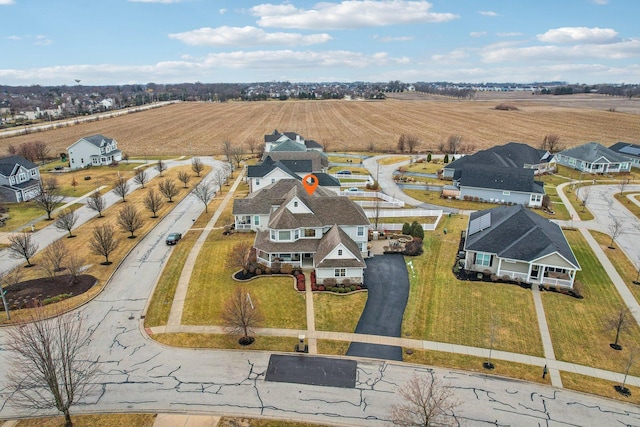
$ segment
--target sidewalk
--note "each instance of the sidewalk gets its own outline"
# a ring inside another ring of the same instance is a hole
[[[213,427],[217,426],[220,420],[219,416],[196,415],[182,414],[158,414],[152,427]]]

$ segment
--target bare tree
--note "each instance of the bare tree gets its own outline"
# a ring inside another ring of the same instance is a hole
[[[145,197],[143,201],[146,208],[152,212],[153,214],[152,218],[157,218],[157,212],[161,209],[164,204],[164,202],[161,195],[155,192],[154,188],[150,188]]]
[[[133,179],[135,183],[141,185],[142,188],[144,188],[146,183],[148,182],[148,176],[146,170],[142,168],[140,168],[136,170],[136,171]]]
[[[159,172],[159,176],[162,177],[163,175],[163,173],[167,168],[166,164],[160,159],[159,159],[155,167],[158,171]]]
[[[249,138],[246,140],[246,144],[252,156],[253,155],[254,155],[256,148],[258,144],[257,140],[254,138]]]
[[[615,239],[619,236],[622,231],[623,222],[621,218],[611,215],[611,222],[608,226],[611,238],[611,241],[609,245],[609,249],[614,249]]]
[[[457,154],[461,147],[462,143],[462,136],[460,135],[450,135],[447,141],[447,148],[449,153],[453,154]]]
[[[196,197],[203,203],[205,208],[205,212],[208,213],[208,204],[215,195],[215,191],[213,189],[210,183],[208,182],[201,181],[194,187],[193,192]]]
[[[226,159],[227,162],[231,163],[232,159],[232,144],[230,141],[226,140],[223,143],[223,154],[225,155]]]
[[[242,344],[250,344],[254,339],[248,335],[253,333],[254,328],[259,327],[264,320],[264,318],[259,308],[255,306],[248,291],[243,286],[238,286],[235,290],[233,294],[226,302],[222,312],[222,322],[226,333],[241,337],[239,341]]]
[[[118,242],[114,236],[115,232],[113,226],[109,224],[105,224],[101,226],[95,227],[93,231],[92,237],[89,243],[91,249],[94,254],[104,256],[106,261],[101,264],[106,265],[112,264],[109,260],[109,255],[118,247]]]
[[[34,156],[39,160],[43,165],[48,158],[50,154],[50,150],[46,143],[41,141],[37,141],[32,143],[32,147]]]
[[[216,171],[212,173],[212,178],[211,178],[213,182],[217,187],[219,191],[221,191],[227,179],[227,172],[223,169],[217,169]]]
[[[403,153],[404,152],[406,151],[406,136],[405,134],[401,134],[398,140],[397,145],[397,150]]]
[[[630,313],[627,307],[622,307],[610,317],[607,322],[607,330],[616,332],[614,343],[610,344],[610,347],[616,350],[622,350],[623,346],[619,344],[620,333],[629,329],[631,320],[630,319]]]
[[[94,378],[97,374],[98,366],[97,361],[93,361],[89,353],[90,334],[83,324],[81,318],[74,318],[71,313],[47,319],[42,308],[37,308],[29,321],[7,331],[9,338],[4,346],[13,354],[9,359],[12,368],[7,371],[8,384],[13,393],[11,398],[18,406],[34,410],[45,410],[55,408],[64,415],[66,427],[73,425],[70,413],[70,406],[92,393],[95,383]]]
[[[489,328],[489,334],[488,338],[489,344],[489,353],[487,361],[483,362],[483,368],[491,370],[496,368],[491,359],[492,357],[492,351],[494,347],[499,327],[499,319],[496,315],[491,315],[490,323]]]
[[[631,392],[627,386],[626,388],[626,383],[630,369],[640,354],[640,348],[634,348],[629,351],[629,354],[626,365],[625,372],[622,384],[614,386],[614,389],[619,393],[627,397],[631,395]]]
[[[182,182],[183,184],[183,188],[187,188],[188,184],[189,183],[191,179],[191,175],[185,171],[179,171],[177,175],[178,180]]]
[[[237,169],[239,169],[242,161],[243,161],[244,157],[244,155],[243,151],[241,147],[234,147],[231,151],[231,156],[232,162],[230,163],[235,163]]]
[[[10,308],[8,303],[6,299],[6,292],[3,288],[15,285],[21,282],[22,274],[22,268],[16,268],[12,270],[0,271],[0,296],[2,300],[6,316],[9,321],[11,319],[10,312]]]
[[[168,202],[171,203],[173,202],[172,198],[176,196],[180,191],[173,180],[167,178],[158,186],[159,190],[164,196],[168,198]]]
[[[560,136],[557,134],[549,134],[545,136],[540,147],[543,150],[549,151],[551,153],[555,153],[562,150],[562,146],[560,142]]]
[[[192,159],[191,166],[193,172],[196,173],[197,177],[200,177],[200,175],[204,169],[204,165],[201,159],[197,157],[196,157]]]
[[[585,212],[586,207],[590,196],[591,188],[590,186],[581,186],[576,191],[576,195],[578,195],[578,192],[581,197],[582,203],[581,202],[582,208],[582,212]]]
[[[445,153],[446,147],[445,143],[444,142],[440,142],[439,144],[438,142],[438,151],[441,153]]]
[[[624,178],[622,179],[621,179],[618,185],[619,187],[620,193],[624,193],[625,190],[627,185],[629,184],[630,180],[629,178]]]
[[[408,134],[405,139],[406,146],[409,152],[409,153],[413,153],[416,148],[420,143],[418,137],[414,135]]]
[[[94,191],[87,200],[87,207],[99,213],[98,217],[100,218],[102,217],[102,213],[106,207],[106,202],[104,198],[99,191]]]
[[[17,259],[24,258],[27,262],[27,266],[32,266],[30,259],[34,256],[38,249],[38,244],[32,239],[32,235],[24,232],[9,235],[9,240],[10,244],[8,248],[10,252],[10,256]]]
[[[113,190],[115,194],[122,198],[122,202],[127,202],[125,198],[129,190],[129,185],[128,181],[124,178],[122,177],[118,177],[114,182],[114,186]]]
[[[46,191],[58,189],[59,187],[58,181],[56,177],[48,177],[44,179],[43,180],[44,187]]]
[[[48,275],[52,279],[55,277],[55,273],[62,271],[64,261],[67,256],[67,249],[61,239],[58,239],[46,247],[42,252],[42,261],[40,266]]]
[[[408,382],[398,389],[398,394],[404,402],[392,406],[390,417],[394,424],[402,426],[437,426],[458,425],[454,412],[460,403],[456,400],[452,390],[441,383],[439,379],[432,372],[423,376],[412,377]]]
[[[128,238],[132,239],[136,237],[134,233],[143,226],[144,223],[139,213],[136,208],[132,205],[127,205],[120,210],[118,214],[118,224],[123,231],[132,233]]]
[[[248,270],[250,261],[250,253],[253,247],[251,243],[247,241],[242,241],[233,246],[232,250],[228,253],[226,262],[228,267],[233,268],[241,268],[245,271]]]
[[[63,197],[60,193],[59,189],[53,189],[47,190],[44,186],[42,182],[40,182],[38,192],[33,199],[37,207],[43,210],[47,213],[47,219],[50,220],[52,219],[51,214],[56,207],[63,201]]]
[[[85,259],[76,253],[70,253],[66,262],[66,268],[69,274],[71,283],[77,283],[80,275],[85,264]]]
[[[61,230],[68,231],[69,235],[68,238],[74,237],[72,233],[72,230],[78,219],[78,213],[70,208],[65,208],[58,216],[54,224],[56,228]]]

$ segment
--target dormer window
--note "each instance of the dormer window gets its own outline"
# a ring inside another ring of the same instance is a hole
[[[294,201],[294,205],[293,203],[294,207],[296,207],[297,209],[298,205],[298,201]]]
[[[343,255],[343,251],[342,249],[338,249],[338,256],[342,256]]]

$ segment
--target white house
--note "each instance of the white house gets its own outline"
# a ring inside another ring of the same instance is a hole
[[[602,174],[613,173],[628,173],[631,169],[631,162],[627,157],[596,142],[589,142],[589,143],[568,149],[556,154],[558,163],[565,166],[588,173]]]
[[[322,152],[323,150],[322,146],[314,140],[306,140],[300,135],[294,132],[287,132],[281,133],[276,129],[273,133],[264,136],[265,146],[265,152],[267,153],[273,151],[307,151],[312,150]]]
[[[103,166],[118,162],[122,160],[122,153],[117,147],[117,143],[115,139],[109,138],[99,134],[82,138],[67,148],[69,159],[71,169],[79,169],[91,166]]]
[[[21,156],[16,155],[3,158],[0,159],[0,200],[4,202],[17,202],[28,201],[37,195],[40,190],[40,175],[38,166],[32,162]]]

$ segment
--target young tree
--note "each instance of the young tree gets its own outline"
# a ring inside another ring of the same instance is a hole
[[[616,217],[612,215],[611,217],[611,221],[612,221],[608,227],[610,232],[611,240],[609,247],[610,249],[614,249],[614,247],[615,239],[619,236],[622,231],[623,221],[618,217]]]
[[[397,150],[402,153],[406,151],[406,138],[405,134],[401,134],[398,140],[397,145]]]
[[[180,191],[173,180],[167,178],[158,186],[159,190],[164,196],[168,198],[168,202],[171,203],[173,202],[172,198],[176,196]]]
[[[50,150],[46,143],[41,141],[37,141],[32,143],[32,148],[34,156],[40,161],[43,166],[45,162],[49,157]]]
[[[68,257],[66,264],[66,268],[69,274],[71,283],[76,284],[80,275],[85,264],[85,259],[77,254],[72,252]]]
[[[158,160],[157,164],[155,166],[159,173],[159,176],[162,177],[163,175],[163,173],[167,168],[166,164],[161,160]]]
[[[53,278],[57,272],[62,271],[65,258],[67,257],[67,249],[61,239],[58,239],[45,248],[42,252],[42,267],[48,273],[49,277]]]
[[[392,405],[390,417],[394,424],[402,426],[437,426],[458,425],[455,414],[455,409],[461,404],[456,400],[452,389],[443,385],[433,372],[426,375],[413,377],[397,391],[403,403]]]
[[[21,282],[22,274],[22,268],[17,268],[10,270],[0,271],[0,296],[2,300],[6,316],[9,321],[11,318],[9,305],[6,299],[6,292],[3,288],[11,286],[16,285]]]
[[[247,272],[250,262],[250,253],[252,248],[252,244],[247,241],[242,241],[233,246],[232,250],[228,253],[227,258],[227,266],[231,268],[240,268]]]
[[[582,212],[585,212],[586,207],[590,196],[591,188],[590,186],[582,186],[581,188],[580,186],[576,192],[576,195],[580,194],[582,201]]]
[[[226,140],[223,143],[223,154],[225,155],[226,159],[227,162],[231,163],[232,159],[232,144],[230,141]]]
[[[101,218],[103,210],[106,208],[106,202],[104,198],[99,191],[94,191],[87,200],[87,207],[99,213],[98,218]]]
[[[118,214],[118,224],[123,231],[132,233],[128,238],[132,239],[136,237],[134,233],[143,226],[144,223],[139,213],[136,208],[132,205],[127,205],[120,210]]]
[[[405,136],[405,140],[406,146],[410,154],[413,153],[416,148],[419,144],[420,143],[418,137],[414,135],[409,134]]]
[[[624,193],[626,186],[629,184],[630,180],[631,179],[625,178],[624,178],[620,180],[619,185],[618,183],[620,193]]]
[[[179,171],[177,175],[178,180],[182,182],[183,184],[183,188],[187,188],[188,184],[189,183],[191,179],[191,175],[185,171]]]
[[[610,347],[616,350],[622,350],[623,346],[619,344],[620,333],[629,329],[630,325],[630,313],[627,307],[622,307],[610,317],[607,323],[607,330],[616,332],[614,343],[610,344]]]
[[[460,149],[462,142],[462,136],[458,135],[450,135],[447,142],[448,148],[448,153],[457,154]]]
[[[59,189],[53,189],[47,190],[44,186],[42,182],[40,182],[38,192],[33,199],[37,207],[43,210],[47,213],[47,219],[50,220],[52,219],[51,214],[56,207],[63,201],[63,197],[60,193]]]
[[[622,384],[614,386],[614,389],[619,393],[627,397],[631,396],[631,392],[627,386],[626,388],[626,383],[630,369],[640,354],[640,348],[634,348],[629,351],[629,354],[626,365],[625,372]]]
[[[93,231],[92,237],[89,243],[91,249],[94,254],[104,256],[106,261],[101,264],[106,265],[110,265],[109,256],[118,246],[118,242],[114,236],[115,232],[113,227],[109,224],[105,224],[101,226],[95,227]]]
[[[492,351],[494,347],[499,327],[499,320],[497,316],[491,314],[491,321],[490,319],[488,342],[489,340],[489,353],[487,361],[483,363],[483,367],[490,370],[494,369],[495,365],[493,364],[491,359],[492,355]]]
[[[74,237],[72,233],[72,230],[78,220],[78,216],[77,212],[69,208],[65,208],[58,216],[54,224],[56,228],[64,231],[68,231],[69,235],[68,238]]]
[[[240,336],[239,342],[246,345],[253,342],[253,338],[248,336],[253,332],[254,328],[259,327],[262,323],[264,318],[259,308],[254,305],[248,292],[244,287],[238,286],[231,297],[226,302],[222,314],[222,322],[226,333],[230,335]]]
[[[30,259],[34,256],[38,249],[38,244],[32,239],[32,235],[24,232],[9,235],[9,240],[10,244],[8,248],[10,252],[10,256],[14,258],[24,258],[27,262],[27,266],[31,267]]]
[[[227,172],[223,169],[217,169],[212,174],[212,178],[213,183],[217,188],[220,192],[221,191],[227,179]]]
[[[129,184],[128,182],[125,178],[121,177],[115,180],[113,186],[114,184],[114,186],[113,190],[116,195],[122,198],[122,202],[126,202],[125,198],[129,190]]]
[[[193,172],[196,173],[197,177],[200,177],[200,175],[204,169],[204,165],[201,159],[197,157],[196,157],[192,159],[191,166]]]
[[[244,157],[244,155],[243,151],[241,147],[234,147],[231,151],[231,157],[232,161],[231,163],[235,164],[237,169],[239,169],[242,161],[243,161]]]
[[[161,195],[155,192],[154,188],[150,188],[145,197],[143,201],[146,208],[152,212],[153,214],[152,218],[157,218],[157,213],[161,208],[163,206],[164,202]]]
[[[557,134],[549,134],[545,136],[540,147],[543,150],[548,151],[551,153],[555,153],[562,150],[562,146],[560,142],[560,136]]]
[[[7,369],[7,380],[13,394],[12,399],[17,405],[28,409],[41,411],[55,408],[64,415],[66,427],[73,425],[70,413],[71,405],[89,395],[97,383],[94,379],[98,371],[98,365],[89,354],[90,335],[81,318],[74,318],[71,313],[51,318],[47,318],[43,310],[39,307],[28,322],[7,330],[8,339],[4,346],[13,354],[10,358],[11,369]]]
[[[205,212],[208,213],[208,204],[215,195],[215,192],[212,187],[210,183],[208,182],[201,181],[193,188],[193,192],[196,197],[203,203],[205,208]]]
[[[146,183],[148,182],[148,176],[146,170],[142,168],[140,168],[136,170],[136,171],[133,179],[135,183],[141,185],[142,188],[144,188]]]
[[[256,148],[258,144],[255,138],[249,138],[246,140],[246,144],[252,156],[254,155]]]
[[[45,190],[49,191],[50,190],[55,190],[59,188],[59,186],[58,181],[56,177],[48,177],[44,179],[43,178],[43,182]]]

